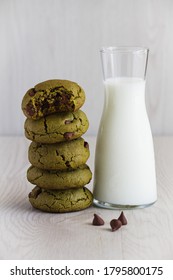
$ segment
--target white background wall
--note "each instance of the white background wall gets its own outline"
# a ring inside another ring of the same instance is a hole
[[[24,118],[20,108],[23,95],[29,88],[42,81],[53,78],[69,79],[78,82],[84,89],[86,93],[86,102],[82,108],[88,116],[90,123],[88,134],[97,134],[98,127],[103,105],[103,92],[102,77],[99,50],[102,46],[119,45],[140,45],[149,47],[150,51],[147,79],[146,98],[147,108],[153,134],[173,134],[173,8],[173,0],[167,0],[51,0],[0,0],[0,134],[22,134]]]

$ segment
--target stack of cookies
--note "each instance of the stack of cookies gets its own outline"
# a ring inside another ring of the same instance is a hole
[[[25,136],[32,141],[29,147],[28,156],[31,165],[27,172],[27,178],[29,182],[36,185],[29,195],[29,200],[33,207],[48,212],[68,212],[80,210],[87,208],[92,204],[93,197],[91,192],[84,186],[90,182],[92,175],[91,171],[86,162],[90,155],[88,143],[81,137],[88,129],[89,124],[86,114],[79,108],[85,103],[85,94],[83,90],[77,83],[66,80],[49,80],[36,85],[34,88],[28,90],[22,100],[22,109],[26,117],[25,126]]]

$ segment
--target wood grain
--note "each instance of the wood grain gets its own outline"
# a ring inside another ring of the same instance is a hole
[[[111,232],[109,224],[110,220],[119,216],[120,211],[108,210],[97,208],[93,206],[83,211],[74,213],[62,214],[50,214],[40,212],[32,208],[28,201],[28,194],[33,186],[26,179],[26,170],[29,166],[27,158],[27,151],[29,143],[24,137],[0,137],[0,226],[0,259],[44,259],[48,260],[57,259],[117,259],[173,259],[173,203],[173,175],[172,171],[173,163],[173,137],[159,137],[154,139],[156,159],[158,194],[158,200],[156,204],[146,209],[132,210],[124,211],[128,221],[128,225],[115,232]],[[84,138],[89,142],[90,146],[91,155],[88,161],[89,166],[94,170],[94,164],[95,138],[87,136]],[[95,212],[105,220],[105,225],[101,227],[96,227],[92,226],[93,215]],[[92,181],[89,185],[90,190],[92,190]]]

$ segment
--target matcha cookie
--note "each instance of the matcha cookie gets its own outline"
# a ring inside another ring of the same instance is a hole
[[[42,188],[49,189],[60,189],[77,188],[81,187],[89,183],[92,177],[92,173],[89,167],[85,164],[80,166],[76,169],[68,169],[67,171],[47,170],[40,169],[36,167],[32,166],[28,169],[27,174],[27,178],[29,182],[38,186]]]
[[[34,120],[27,118],[24,125],[26,138],[27,138],[33,141],[43,143],[55,143],[59,142],[66,141],[78,138],[84,134],[87,130],[89,126],[89,123],[87,117],[83,111],[79,110],[75,112],[73,112],[57,113],[49,115],[39,119],[40,120]]]
[[[72,112],[76,111],[84,104],[85,100],[85,94],[82,88],[76,83],[71,81],[65,80],[49,80],[38,84],[33,88],[29,89],[24,96],[22,102],[22,110],[26,117],[31,118],[35,120],[47,115],[58,112]]]
[[[33,207],[46,212],[55,212],[62,213],[83,210],[91,205],[93,200],[93,196],[91,192],[85,187],[77,188],[79,189],[58,190],[47,190],[40,188],[36,186],[29,195],[29,200],[31,204]]]
[[[74,140],[52,144],[44,144],[33,142],[32,141],[29,147],[28,157],[31,164],[36,167],[43,169],[58,170],[66,170],[70,168],[74,169],[85,163],[89,157],[90,153],[89,150],[89,146],[87,142],[85,142],[83,138],[79,138]]]

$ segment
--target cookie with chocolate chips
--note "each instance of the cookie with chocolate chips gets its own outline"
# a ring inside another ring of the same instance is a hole
[[[29,200],[30,202],[33,207],[45,212],[54,212],[61,213],[77,211],[83,210],[87,208],[91,205],[93,200],[93,196],[89,189],[85,187],[77,188],[78,189],[58,190],[53,190],[43,189],[36,186],[29,194]]]
[[[42,188],[51,189],[61,189],[78,188],[83,186],[89,183],[92,178],[92,173],[88,165],[84,164],[77,167],[79,168],[74,169],[62,170],[64,171],[58,170],[44,170],[33,166],[29,167],[28,171],[27,172],[27,178],[29,182]]]
[[[76,83],[72,81],[66,80],[59,80],[53,79],[55,80],[48,80],[38,84],[33,88],[29,89],[24,96],[22,102],[22,110],[26,117],[35,120],[53,113],[60,112],[75,112],[84,104],[85,100],[85,93],[83,89]]]
[[[53,114],[43,117],[38,120],[34,120],[27,118],[24,125],[25,133],[26,138],[39,143],[49,143],[47,144],[71,140],[81,137],[87,130],[89,126],[89,123],[86,114],[81,110],[79,110],[75,112],[69,112],[57,113]]]
[[[29,147],[28,156],[30,163],[34,166],[42,169],[59,170],[66,170],[70,168],[74,169],[78,167],[83,164],[85,164],[90,155],[88,143],[82,138],[81,137],[79,138],[74,140],[62,142],[54,144],[45,144],[33,142],[32,141]]]

